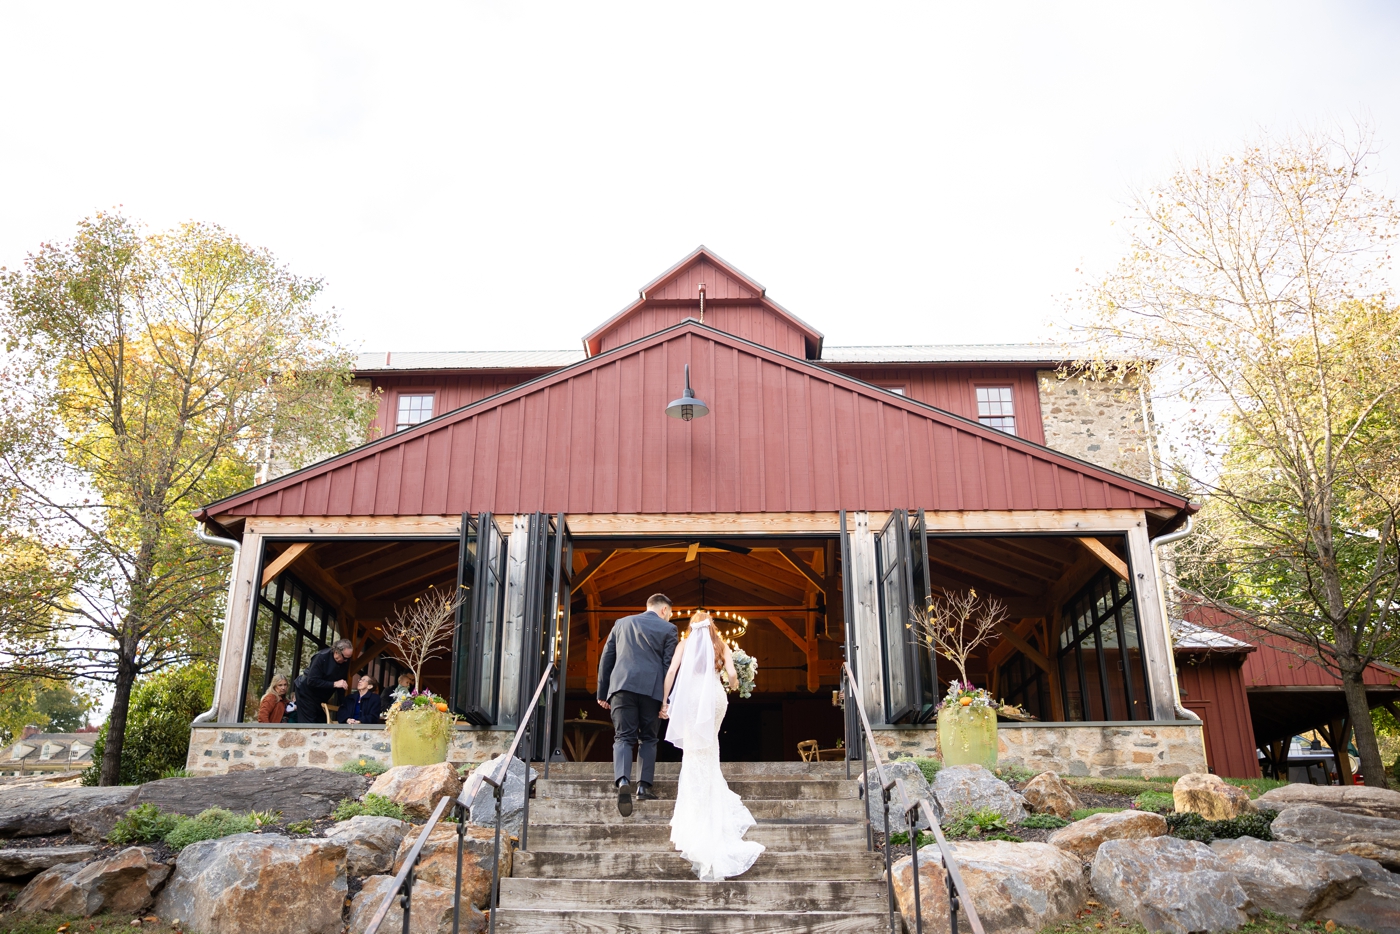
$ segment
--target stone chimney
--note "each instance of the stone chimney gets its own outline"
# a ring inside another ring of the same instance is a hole
[[[22,740],[26,740],[42,732],[38,726],[30,724],[25,726],[22,731],[20,738]]]

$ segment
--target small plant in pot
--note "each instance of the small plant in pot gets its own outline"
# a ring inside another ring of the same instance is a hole
[[[998,749],[996,727],[999,703],[985,690],[973,686],[967,676],[967,660],[977,649],[996,640],[1007,615],[1006,605],[995,599],[982,599],[972,588],[964,593],[944,592],[931,599],[927,608],[913,607],[913,628],[917,637],[953,662],[958,671],[958,679],[952,682],[944,699],[937,707],[937,726],[939,746],[943,765],[980,764],[989,769],[995,769]]]
[[[449,646],[452,627],[461,598],[447,591],[430,588],[428,593],[416,598],[411,605],[397,609],[393,617],[384,623],[384,637],[394,654],[413,674],[413,691],[392,706],[385,715],[386,730],[389,734],[392,765],[428,765],[446,761],[454,717],[445,698],[422,689],[422,671],[427,662],[445,654]]]

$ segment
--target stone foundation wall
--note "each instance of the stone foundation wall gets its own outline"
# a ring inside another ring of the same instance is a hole
[[[383,726],[259,724],[212,724],[193,727],[186,768],[196,775],[212,775],[275,766],[316,766],[333,769],[353,759],[368,756],[387,764],[391,761],[389,737]],[[505,752],[513,738],[514,732],[459,727],[454,730],[447,760],[455,764],[484,761]]]
[[[1046,446],[1146,482],[1152,479],[1151,426],[1144,424],[1144,409],[1137,378],[1129,378],[1122,382],[1088,380],[1076,377],[1063,378],[1055,371],[1037,371]]]
[[[1036,772],[1049,771],[1075,776],[1110,777],[1174,777],[1193,772],[1207,772],[1201,724],[1193,721],[1091,723],[1087,724],[1044,723],[998,723],[999,763],[1022,766]],[[877,728],[874,735],[883,755],[929,757],[937,754],[936,730],[929,727],[894,727]]]

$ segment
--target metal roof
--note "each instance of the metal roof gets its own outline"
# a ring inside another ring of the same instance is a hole
[[[95,732],[82,733],[39,733],[23,739],[18,739],[10,746],[0,750],[0,770],[16,767],[9,764],[24,761],[27,765],[40,762],[73,763],[90,764],[92,750],[99,734]],[[44,756],[46,746],[49,754]]]
[[[971,362],[994,363],[1057,362],[1067,359],[1064,349],[1058,345],[1048,344],[979,344],[826,346],[817,364],[875,363],[952,363]],[[470,351],[370,352],[358,354],[355,366],[357,372],[389,371],[508,369],[548,369],[564,367],[581,361],[586,357],[583,350],[533,350],[529,351]]]
[[[1179,619],[1171,619],[1170,624],[1173,641],[1173,647],[1178,650],[1238,652],[1254,651],[1256,647],[1249,643],[1212,629]]]
[[[583,350],[533,350],[529,351],[438,351],[416,352],[374,352],[358,354],[355,366],[356,372],[383,371],[486,369],[553,369],[577,363],[586,357]]]
[[[995,363],[1026,362],[1060,362],[1068,359],[1065,350],[1057,344],[963,344],[826,346],[819,363],[955,363],[972,362]]]

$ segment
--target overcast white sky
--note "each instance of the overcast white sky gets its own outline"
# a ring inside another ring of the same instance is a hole
[[[273,251],[299,273],[324,277],[352,344],[366,350],[576,348],[582,335],[635,297],[637,288],[702,242],[767,286],[770,295],[840,344],[1035,340],[1079,280],[1075,268],[1104,268],[1118,250],[1112,226],[1128,190],[1166,174],[1175,159],[1232,148],[1258,129],[1368,118],[1378,132],[1392,185],[1400,176],[1400,3],[929,4],[711,3],[543,3],[7,4],[0,8],[0,265],[15,267],[41,240],[66,237],[84,214],[117,204],[157,228],[192,218],[215,222]]]

